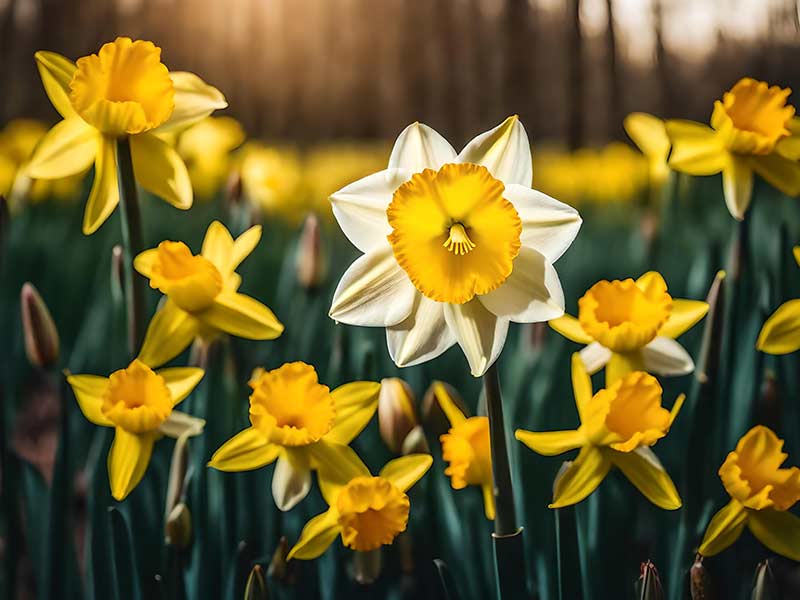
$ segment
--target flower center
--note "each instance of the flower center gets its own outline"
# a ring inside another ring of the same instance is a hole
[[[202,256],[192,254],[190,249],[183,242],[164,241],[159,244],[156,257],[152,266],[150,286],[165,293],[181,308],[189,312],[197,312],[208,308],[222,289],[223,285],[222,276],[214,265]]]
[[[312,366],[301,362],[287,363],[272,371],[260,371],[250,382],[253,392],[250,397],[250,419],[253,426],[259,429],[269,436],[271,442],[286,446],[304,446],[318,441],[332,429],[336,416],[336,409],[328,387],[318,383],[317,373]]]
[[[76,63],[77,69],[70,84],[70,102],[77,113],[88,123],[104,133],[112,135],[139,134],[159,126],[171,116],[174,108],[174,87],[167,68],[161,61],[161,49],[150,42],[121,37],[112,42],[104,44],[98,53],[78,59]]]
[[[338,523],[342,528],[341,537],[344,545],[356,551],[367,551],[374,550],[385,544],[391,544],[397,535],[406,529],[410,505],[408,496],[389,481],[381,477],[357,477],[352,480],[340,491],[336,503],[336,507],[339,514]]]
[[[163,378],[136,358],[127,368],[116,371],[110,375],[108,385],[102,399],[101,412],[116,425],[131,433],[143,433],[156,430],[171,415],[173,404],[172,396]]]
[[[492,176],[485,167],[468,163],[443,165],[438,171],[427,169],[415,175],[395,191],[387,210],[387,215],[392,231],[388,238],[398,262],[421,293],[436,301],[457,304],[468,302],[476,295],[487,294],[501,285],[512,272],[513,262],[520,250],[521,221],[515,207],[503,197],[504,185]]]
[[[601,281],[592,286],[579,301],[579,320],[584,331],[604,346],[616,352],[627,352],[640,349],[655,338],[660,328],[667,320],[672,309],[672,299],[665,289],[655,288],[644,291],[631,279],[622,280]]]
[[[451,484],[454,489],[461,489],[469,485],[481,485],[492,482],[492,470],[490,449],[489,426],[488,417],[471,417],[457,425],[441,436],[443,459],[450,463],[444,473],[451,477]]]

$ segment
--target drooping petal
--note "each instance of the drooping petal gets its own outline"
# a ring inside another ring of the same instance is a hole
[[[312,458],[314,468],[317,469],[320,490],[324,498],[329,505],[335,505],[339,491],[353,478],[361,476],[370,476],[369,470],[363,463],[353,449],[346,445],[329,442],[324,439],[307,447]]]
[[[590,344],[594,341],[592,337],[585,333],[578,319],[568,314],[565,314],[560,317],[550,320],[548,323],[550,327],[571,341],[581,344]]]
[[[129,137],[134,173],[137,182],[146,190],[168,202],[178,209],[187,210],[192,206],[193,198],[192,187],[187,168],[182,159],[175,149],[165,141],[148,133]]]
[[[74,62],[59,54],[48,51],[39,51],[34,54],[40,76],[47,95],[54,107],[64,119],[68,119],[76,115],[69,98],[70,90],[70,83],[77,67]]]
[[[390,481],[402,491],[405,492],[413,486],[418,480],[422,478],[432,465],[433,460],[431,456],[427,454],[412,454],[389,461],[380,471],[379,476],[384,478]]]
[[[247,339],[262,340],[271,340],[280,336],[284,328],[270,309],[250,296],[235,292],[225,290],[215,298],[212,307],[198,314],[198,318],[205,324],[213,328],[226,333]]]
[[[580,351],[579,354],[589,374],[591,375],[597,372],[605,366],[611,360],[612,352],[597,342],[593,342]]]
[[[586,439],[584,434],[577,430],[554,431],[548,432],[534,432],[521,429],[517,429],[515,432],[516,439],[538,454],[549,456],[557,455],[580,447],[586,443]]]
[[[118,501],[122,501],[136,486],[142,478],[149,463],[155,438],[157,434],[151,433],[139,435],[130,433],[117,426],[114,438],[108,457],[108,473],[112,496]]]
[[[578,503],[587,497],[598,487],[609,471],[611,464],[605,453],[593,446],[589,445],[582,448],[575,461],[565,463],[566,468],[561,471],[554,485],[554,495],[553,502],[548,506],[552,508],[559,508]]]
[[[488,368],[497,359],[504,345],[508,329],[509,319],[498,317],[486,309],[478,299],[474,299],[466,303],[458,305],[445,304],[444,313],[447,324],[454,334],[469,363],[472,375],[476,377],[482,376]]]
[[[84,172],[93,164],[98,153],[101,142],[100,133],[76,116],[60,122],[50,129],[39,142],[31,158],[27,168],[29,176],[36,179],[54,179],[66,177]]]
[[[800,299],[794,299],[784,303],[770,316],[764,324],[758,336],[757,345],[758,350],[772,354],[787,354],[800,349]]]
[[[233,248],[234,241],[228,229],[219,221],[215,220],[209,225],[204,238],[201,250],[201,255],[212,263],[222,273],[229,271],[229,265]]]
[[[795,561],[800,561],[800,518],[789,512],[772,509],[766,509],[758,511],[751,511],[749,515],[748,526],[755,537],[768,548],[774,552]]]
[[[582,224],[582,220],[578,212],[570,206],[529,187],[516,184],[506,186],[503,196],[513,204],[519,215],[522,225],[520,240],[523,245],[536,250],[545,256],[550,263],[554,262],[561,257],[574,240]]]
[[[323,554],[339,534],[341,529],[338,523],[338,514],[335,508],[330,508],[329,510],[313,518],[306,523],[297,542],[288,553],[287,560],[295,559],[313,560]]]
[[[163,377],[170,392],[174,406],[186,398],[201,380],[205,374],[203,369],[194,367],[175,367],[159,370],[157,374]]]
[[[150,367],[157,367],[167,362],[185,350],[198,334],[200,325],[195,317],[179,308],[173,301],[167,300],[162,308],[156,312],[149,324],[138,358]]]
[[[523,246],[513,264],[512,273],[500,287],[485,295],[478,297],[481,303],[496,316],[506,318],[514,322],[523,323],[543,322],[560,317],[564,311],[564,295],[556,270],[542,254],[530,248]]]
[[[516,115],[507,118],[504,122],[493,129],[479,135],[469,142],[463,150],[458,154],[458,162],[467,162],[485,166],[493,176],[507,185],[512,184],[518,184],[530,187],[532,180],[532,164],[529,140],[523,126]]]
[[[661,336],[675,339],[693,326],[707,314],[709,307],[707,303],[702,301],[682,299],[673,299],[672,304],[672,309],[668,319],[657,333]]]
[[[765,155],[755,155],[750,157],[750,163],[754,171],[771,185],[786,194],[792,196],[797,196],[800,192],[800,163],[776,153]]]
[[[745,158],[732,155],[723,170],[723,190],[726,204],[731,215],[738,220],[743,220],[746,211],[750,204],[752,198],[753,172]]]
[[[434,381],[432,384],[433,393],[436,400],[447,418],[452,428],[453,427],[465,421],[467,417],[463,413],[455,401],[451,396],[446,385],[439,381]]]
[[[206,423],[205,419],[201,419],[180,411],[173,410],[167,419],[159,427],[159,432],[166,436],[177,439],[183,436],[194,437],[202,434]]]
[[[731,500],[727,505],[715,514],[708,526],[698,552],[704,556],[713,556],[724,550],[734,543],[742,533],[748,518],[748,513],[742,505],[736,500]]]
[[[694,362],[686,350],[676,341],[670,338],[658,336],[641,350],[642,357],[644,362],[644,370],[648,372],[667,376],[688,374],[694,370]]]
[[[454,334],[447,325],[444,314],[444,305],[428,298],[418,293],[415,299],[415,304],[409,317],[402,322],[394,326],[387,327],[386,332],[388,350],[391,358],[400,367],[417,365],[437,357],[443,353],[457,342]]]
[[[307,453],[300,450],[284,448],[277,460],[272,479],[272,491],[275,502],[279,510],[284,511],[290,510],[308,494],[311,486],[311,471]]]
[[[665,510],[675,510],[681,507],[682,502],[673,482],[654,453],[647,447],[641,447],[632,452],[622,452],[610,451],[611,459],[614,465],[618,467],[628,479],[650,502]]]
[[[153,131],[158,133],[173,132],[187,127],[210,115],[213,111],[226,108],[228,104],[223,94],[216,88],[206,83],[198,76],[189,72],[170,72],[170,77],[173,83],[175,92],[173,113],[165,123]]]
[[[116,140],[103,135],[99,140],[96,152],[94,180],[85,209],[83,223],[83,234],[89,235],[95,232],[107,219],[119,203],[119,196],[116,157]]]
[[[359,381],[345,384],[333,390],[331,394],[336,412],[336,416],[332,429],[324,436],[327,441],[348,445],[364,428],[376,412],[380,387],[380,382]]]
[[[723,147],[721,139],[714,130],[707,126],[696,122],[681,120],[668,120],[665,124],[672,146],[669,162],[670,168],[692,175],[710,175],[721,171],[726,163],[728,153]]]
[[[580,353],[573,353],[571,359],[571,376],[575,401],[578,412],[582,422],[586,414],[586,408],[593,396],[593,392],[591,379],[582,359]]]
[[[212,456],[208,466],[222,471],[235,472],[258,469],[275,461],[280,453],[281,447],[274,444],[270,444],[266,436],[259,430],[253,427],[249,427],[231,438],[220,447]]]
[[[410,178],[413,173],[404,169],[388,169],[373,174],[351,183],[330,196],[333,213],[342,231],[354,246],[364,253],[377,246],[384,245],[391,230],[386,214],[386,210],[396,189]]]
[[[398,264],[391,247],[387,243],[375,247],[355,261],[343,275],[335,290],[329,314],[334,320],[352,325],[371,326],[392,326],[404,321],[411,313],[418,292],[406,273]]]
[[[404,129],[398,137],[391,152],[388,168],[393,169],[405,169],[415,173],[428,169],[438,170],[443,164],[456,161],[456,152],[447,140],[432,128],[419,122],[415,122]]]
[[[113,426],[113,423],[105,417],[101,410],[103,400],[103,396],[108,386],[108,378],[92,375],[68,375],[67,381],[71,387],[81,410],[85,417],[92,423],[102,426]]]

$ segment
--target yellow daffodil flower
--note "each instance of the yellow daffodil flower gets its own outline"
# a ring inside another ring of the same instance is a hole
[[[207,117],[180,133],[177,139],[176,146],[178,153],[185,162],[194,191],[199,198],[212,198],[224,184],[230,170],[231,159],[229,154],[244,142],[245,134],[241,124],[231,117]]]
[[[258,142],[248,142],[242,148],[238,160],[244,195],[252,203],[267,215],[278,215],[293,223],[299,223],[305,215],[305,210],[300,192],[302,169],[299,156],[295,150],[265,146]]]
[[[667,180],[670,172],[669,166],[667,161],[671,145],[666,131],[665,122],[661,119],[648,113],[636,112],[628,115],[624,120],[624,127],[628,135],[648,160],[648,166],[650,182],[653,188],[658,188]]]
[[[675,339],[703,318],[708,310],[708,304],[702,301],[674,299],[668,294],[665,281],[659,273],[650,271],[637,279],[601,281],[592,286],[578,302],[579,314],[577,319],[568,315],[549,321],[550,326],[568,339],[581,344],[589,344],[579,353],[591,375],[606,366],[606,381],[609,386],[628,372],[639,370],[665,375],[681,375],[693,372],[694,362],[687,352]]]
[[[670,168],[692,175],[710,175],[722,172],[724,197],[729,211],[735,219],[742,220],[751,200],[754,172],[783,193],[793,196],[800,194],[800,139],[800,124],[795,117],[795,108],[786,102],[792,90],[744,77],[724,94],[722,100],[715,101],[710,126],[683,120],[671,120],[666,122],[667,133],[672,143],[672,150],[669,161]]]
[[[343,545],[353,550],[362,552],[371,551],[392,543],[398,534],[406,530],[410,511],[410,502],[406,493],[428,470],[433,462],[431,456],[426,454],[412,454],[388,462],[377,476],[372,476],[367,467],[349,447],[340,446],[337,453],[326,457],[332,466],[324,472],[320,470],[319,482],[322,494],[329,507],[327,511],[313,518],[305,525],[297,542],[289,553],[287,559],[314,559],[324,553],[337,536],[341,536]]]
[[[576,404],[581,422],[578,430],[538,433],[519,429],[515,433],[516,438],[537,453],[551,457],[580,447],[578,457],[559,473],[554,486],[554,498],[549,508],[558,508],[578,503],[591,494],[600,484],[612,466],[616,466],[645,497],[660,508],[673,511],[681,506],[681,500],[671,479],[650,447],[667,434],[684,401],[683,394],[676,400],[670,412],[661,406],[662,389],[657,380],[649,374],[639,371],[630,373],[612,385],[593,394],[591,380],[577,352],[572,359],[572,380]]]
[[[724,550],[735,542],[747,526],[756,538],[773,552],[800,562],[800,518],[790,513],[789,509],[800,500],[800,471],[799,467],[781,468],[788,455],[782,451],[784,442],[769,428],[759,425],[751,429],[739,440],[735,451],[729,453],[718,473],[731,501],[714,516],[709,524],[699,551],[703,556],[712,556]]]
[[[452,489],[460,490],[468,486],[480,486],[482,492],[486,518],[493,520],[495,516],[491,454],[488,417],[482,416],[467,417],[460,409],[449,393],[445,385],[437,381],[432,384],[433,393],[452,427],[440,437],[443,459],[450,464],[444,473],[451,478]]]
[[[63,119],[48,132],[35,151],[28,168],[29,175],[36,179],[60,178],[84,171],[94,164],[95,177],[84,215],[83,232],[88,235],[97,230],[113,211],[119,201],[116,148],[116,138],[129,137],[135,178],[142,187],[180,209],[189,209],[192,203],[192,189],[186,167],[177,152],[157,135],[186,127],[227,106],[223,94],[189,72],[170,72],[161,61],[161,49],[151,42],[119,37],[113,42],[103,45],[98,53],[81,58],[75,63],[57,53],[40,51],[35,56],[45,90],[51,102]]]
[[[115,435],[108,458],[109,481],[113,497],[121,501],[133,490],[142,478],[149,463],[154,442],[164,435],[177,438],[183,435],[198,435],[203,431],[204,421],[173,409],[188,396],[205,374],[202,369],[189,367],[170,368],[155,371],[135,358],[127,368],[116,371],[107,378],[93,375],[68,375],[67,380],[72,388],[82,412],[87,419],[97,425],[115,428]]]
[[[150,286],[166,295],[167,300],[150,321],[138,359],[152,366],[158,366],[172,359],[185,349],[196,337],[209,338],[221,332],[248,339],[265,340],[277,338],[284,329],[270,309],[253,298],[237,291],[242,280],[235,271],[238,266],[254,249],[261,237],[261,226],[253,226],[235,240],[221,222],[215,221],[208,228],[200,255],[194,255],[183,242],[164,241],[156,248],[146,250],[133,259],[135,269],[150,280]]]
[[[414,365],[433,359],[457,343],[462,348],[474,376],[482,375],[502,351],[510,322],[540,322],[563,315],[564,297],[553,263],[564,253],[576,235],[582,221],[574,209],[531,188],[532,165],[529,143],[524,128],[516,117],[511,117],[494,129],[477,136],[458,155],[450,144],[431,128],[415,122],[401,133],[391,153],[388,168],[350,184],[331,196],[334,215],[346,236],[364,254],[347,269],[335,292],[329,315],[337,321],[353,325],[385,327],[390,356],[398,366]]]
[[[236,435],[220,447],[213,455],[209,466],[218,470],[236,472],[256,469],[277,461],[272,480],[273,497],[279,510],[288,511],[307,495],[311,484],[311,470],[318,470],[319,476],[334,463],[329,460],[329,456],[339,456],[342,446],[346,446],[362,431],[376,411],[380,384],[376,382],[361,381],[349,383],[332,390],[318,382],[317,374],[313,366],[300,362],[292,362],[272,371],[256,370],[250,382],[251,389],[249,414],[251,426]]]
[[[771,354],[787,354],[800,349],[800,299],[793,299],[784,303],[770,316],[761,329],[757,342],[757,350]],[[800,246],[795,246],[792,251],[796,261],[800,266]]]

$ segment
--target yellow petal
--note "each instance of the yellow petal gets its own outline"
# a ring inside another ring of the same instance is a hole
[[[667,135],[664,120],[647,113],[636,112],[628,115],[624,120],[623,124],[627,133],[641,151],[650,158],[665,161],[670,150],[670,141]]]
[[[571,360],[571,373],[574,397],[581,421],[583,421],[586,411],[586,407],[593,396],[592,384],[590,376],[582,359],[580,353],[573,353]]]
[[[309,560],[319,557],[329,547],[341,530],[338,524],[338,514],[335,508],[330,508],[329,510],[313,518],[304,526],[299,539],[287,555],[287,561],[294,558]]]
[[[252,253],[261,238],[262,233],[262,229],[261,225],[254,225],[237,237],[233,244],[233,248],[228,268],[232,271],[236,269],[243,260]]]
[[[370,476],[369,470],[351,447],[345,445],[328,442],[323,439],[316,443],[307,446],[312,458],[312,467],[318,470],[318,481],[322,495],[329,505],[335,505],[339,491],[353,478],[363,476]]]
[[[635,283],[637,287],[649,298],[661,296],[666,293],[667,289],[666,283],[662,275],[655,271],[649,271],[638,277]]]
[[[606,366],[605,377],[605,383],[607,388],[626,375],[634,371],[644,371],[644,362],[640,351],[631,351],[633,352],[623,353],[612,352],[610,360]]]
[[[675,510],[681,507],[681,500],[673,482],[651,450],[644,447],[632,452],[623,452],[609,451],[613,464],[619,468],[629,480],[650,502],[665,510]]]
[[[676,399],[670,412],[670,419],[669,423],[670,427],[679,413],[683,405],[686,398],[686,394],[680,394]]]
[[[93,163],[98,152],[100,141],[100,136],[97,131],[88,125],[77,116],[60,122],[48,131],[38,144],[29,163],[27,170],[29,176],[36,179],[57,179],[77,174],[87,170]]]
[[[380,471],[379,476],[389,480],[402,491],[405,492],[413,486],[429,469],[432,464],[433,460],[431,456],[427,454],[411,454],[406,456],[389,461]]]
[[[336,412],[336,418],[331,429],[325,436],[326,440],[333,442],[347,445],[361,432],[374,415],[377,407],[380,383],[374,382],[362,381],[345,384],[335,389],[331,392]]]
[[[101,136],[95,160],[95,167],[94,180],[84,213],[83,228],[83,234],[88,235],[93,233],[101,226],[114,210],[119,202],[119,196],[116,157],[116,140],[105,136]]]
[[[170,414],[166,421],[161,424],[158,429],[160,433],[166,436],[177,439],[183,436],[190,437],[194,437],[202,434],[206,423],[204,419],[197,418],[180,411],[173,410]]]
[[[113,423],[106,418],[101,411],[103,396],[108,386],[108,379],[104,377],[89,375],[71,375],[67,377],[67,381],[72,388],[80,408],[85,417],[92,423],[103,426],[113,426]]]
[[[797,196],[800,192],[800,164],[794,160],[785,157],[775,153],[767,155],[755,155],[750,157],[750,163],[755,172],[774,187],[786,194],[792,196]]]
[[[713,556],[724,550],[735,542],[742,533],[748,518],[748,513],[740,503],[732,499],[729,504],[716,513],[707,527],[703,540],[698,552],[704,556]]]
[[[782,138],[777,143],[775,149],[781,156],[795,161],[800,160],[800,136],[794,134],[789,137]]]
[[[34,54],[39,73],[46,93],[54,107],[65,120],[76,115],[69,98],[70,90],[70,83],[77,67],[74,62],[59,54],[48,51],[39,51]]]
[[[669,317],[659,331],[657,335],[668,337],[673,339],[678,337],[698,322],[707,314],[709,306],[706,302],[694,300],[678,299],[673,299],[672,304],[672,309]]]
[[[554,495],[553,502],[548,506],[552,508],[559,508],[578,503],[587,497],[598,487],[609,471],[611,464],[605,453],[593,446],[584,446],[575,461],[565,463],[566,467],[558,476],[554,485]]]
[[[246,339],[265,340],[275,339],[280,336],[284,328],[270,309],[253,298],[236,292],[224,291],[215,298],[212,307],[198,315],[202,322],[220,331]]]
[[[160,370],[156,373],[164,379],[172,397],[173,406],[177,405],[188,396],[204,376],[204,369],[193,367],[175,367]]]
[[[465,421],[466,417],[461,411],[454,399],[450,395],[446,386],[441,381],[434,381],[431,386],[434,396],[449,422],[452,428]]]
[[[196,75],[188,72],[171,72],[170,77],[173,83],[175,92],[174,101],[174,109],[168,121],[153,131],[161,132],[174,131],[185,128],[197,122],[210,115],[214,110],[226,108],[228,104],[223,95],[219,90],[209,85]]]
[[[137,182],[146,190],[168,202],[177,208],[184,210],[188,209],[192,206],[193,196],[191,181],[184,162],[175,149],[162,139],[148,133],[130,136],[130,144],[134,173]]]
[[[483,499],[484,503],[485,515],[488,520],[495,520],[495,501],[492,484],[487,483],[481,486]]]
[[[199,321],[187,312],[182,310],[172,300],[167,300],[163,307],[158,310],[150,322],[138,358],[150,367],[157,367],[172,359],[186,349],[198,334],[199,328]]]
[[[765,509],[758,511],[751,511],[749,515],[748,526],[756,538],[769,549],[778,554],[795,561],[800,561],[800,518],[787,511],[780,511],[773,509]]]
[[[126,432],[123,428],[116,427],[115,436],[108,457],[108,469],[109,479],[112,495],[116,500],[121,501],[133,490],[142,478],[149,463],[155,438],[157,434],[151,433],[139,435]]]
[[[207,466],[223,471],[234,472],[254,470],[274,462],[277,458],[281,450],[280,446],[269,443],[266,436],[260,431],[253,427],[249,427],[231,438],[220,447],[213,455]]]
[[[581,432],[577,430],[558,431],[546,432],[535,432],[519,429],[515,431],[515,438],[531,449],[539,454],[547,456],[557,455],[582,446],[586,441],[585,435]]]
[[[757,339],[757,349],[770,354],[787,354],[800,349],[800,299],[794,299],[784,303],[766,320]]]
[[[207,259],[223,274],[228,272],[234,241],[228,229],[220,222],[215,220],[208,227],[202,246],[201,253],[203,257]]]
[[[585,333],[578,319],[567,314],[562,315],[564,316],[548,321],[549,326],[571,341],[581,344],[588,344],[594,341],[592,337]]]
[[[743,220],[746,211],[750,204],[752,198],[753,176],[753,171],[748,161],[742,157],[732,155],[723,170],[723,190],[726,204],[731,215],[738,220]]]
[[[793,255],[798,266],[800,266],[800,246],[795,246],[793,249]]]
[[[133,262],[135,270],[149,279],[152,275],[152,266],[154,262],[158,257],[158,248],[151,248],[142,252],[135,257]]]
[[[670,120],[665,123],[667,133],[672,144],[672,149],[669,160],[669,166],[675,170],[692,175],[709,175],[719,172],[726,164],[728,152],[724,149],[720,139],[716,132],[708,126],[690,121],[678,120]]]

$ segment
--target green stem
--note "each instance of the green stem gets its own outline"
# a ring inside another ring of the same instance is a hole
[[[132,359],[136,355],[143,341],[145,332],[144,309],[144,280],[136,272],[133,266],[133,259],[143,250],[142,227],[129,141],[128,137],[120,137],[117,142],[117,150],[116,154],[120,203],[120,211],[122,234],[122,243],[124,251],[125,287],[128,320],[129,352]]]

